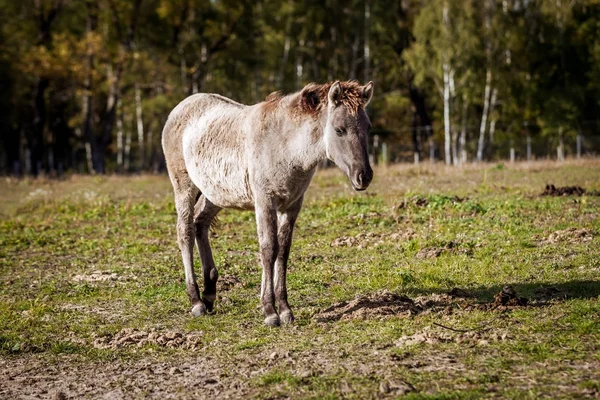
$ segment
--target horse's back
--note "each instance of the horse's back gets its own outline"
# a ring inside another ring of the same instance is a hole
[[[244,150],[243,123],[245,106],[223,96],[212,94],[198,94],[189,97],[181,102],[171,113],[163,131],[163,146],[170,174],[185,174],[212,203],[224,207],[249,208],[253,202],[247,179],[247,170]]]
[[[163,129],[162,136],[162,144],[167,166],[169,172],[177,170],[185,170],[183,154],[183,135],[185,130],[191,122],[200,117],[215,107],[222,106],[241,108],[245,106],[225,97],[215,94],[198,93],[190,96],[181,101],[170,113]]]

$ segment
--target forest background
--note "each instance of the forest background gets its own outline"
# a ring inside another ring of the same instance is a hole
[[[0,0],[0,172],[4,174],[57,176],[69,171],[83,173],[122,173],[165,170],[159,137],[170,110],[186,96],[199,92],[217,92],[242,103],[257,103],[274,91],[295,92],[309,82],[356,79],[375,82],[375,98],[368,110],[373,123],[371,150],[375,162],[438,160],[450,165],[484,161],[593,156],[600,150],[600,2],[596,0],[415,0],[390,1],[358,0],[293,1],[289,0]]]

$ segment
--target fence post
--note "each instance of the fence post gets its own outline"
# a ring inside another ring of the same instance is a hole
[[[564,161],[564,147],[562,130],[562,126],[560,126],[558,131],[559,139],[559,144],[557,148],[557,158],[560,162]]]
[[[515,162],[515,154],[514,143],[512,139],[510,141],[510,162],[513,163]]]
[[[387,143],[383,142],[381,148],[381,161],[384,166],[388,166],[389,160],[388,152],[388,148]]]

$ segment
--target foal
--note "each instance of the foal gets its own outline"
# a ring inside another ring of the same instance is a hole
[[[304,196],[318,164],[327,157],[345,172],[355,190],[366,190],[374,176],[368,160],[367,146],[370,122],[365,110],[373,95],[373,82],[363,86],[354,81],[309,85],[299,92],[289,95],[272,94],[263,102],[248,107],[217,94],[196,94],[185,99],[171,112],[162,133],[162,144],[169,174],[174,190],[177,219],[178,244],[182,254],[187,291],[192,305],[191,315],[200,316],[212,311],[216,295],[217,270],[214,264],[208,236],[211,222],[222,208],[255,210],[262,268],[261,303],[266,325],[273,326],[293,322],[294,317],[287,300],[286,271],[294,224],[301,208]],[[202,264],[204,288],[200,296],[193,267],[194,238],[198,246]]]

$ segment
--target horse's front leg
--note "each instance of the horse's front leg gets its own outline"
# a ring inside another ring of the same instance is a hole
[[[268,326],[280,326],[280,320],[275,308],[275,303],[273,277],[274,266],[278,253],[277,226],[277,215],[276,206],[273,201],[267,200],[262,201],[257,201],[255,206],[258,238],[260,250],[260,258],[263,270],[262,274],[261,297],[262,310],[265,318],[265,324]]]
[[[286,277],[287,279],[287,265],[292,242],[293,231],[296,220],[302,206],[303,196],[298,201],[291,206],[287,211],[278,213],[278,237],[279,249],[277,259],[275,265],[274,278],[275,294],[278,304],[278,309],[281,322],[287,324],[291,323],[295,320],[292,311],[288,303]]]

